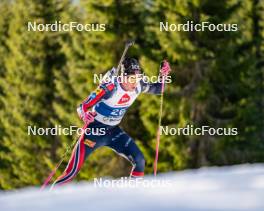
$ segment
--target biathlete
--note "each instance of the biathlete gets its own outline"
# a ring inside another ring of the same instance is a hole
[[[145,160],[143,155],[133,139],[123,130],[118,126],[127,110],[141,93],[160,94],[162,89],[162,84],[160,81],[155,83],[147,83],[142,80],[142,72],[137,60],[133,58],[125,58],[121,67],[121,76],[123,80],[119,80],[115,79],[111,81],[100,84],[96,91],[91,93],[86,100],[84,100],[77,109],[78,115],[88,126],[90,133],[86,133],[79,138],[74,148],[70,159],[67,166],[62,175],[57,178],[52,187],[64,184],[70,181],[75,177],[90,154],[97,149],[103,146],[109,147],[120,155],[130,161],[133,167],[129,177],[144,177]],[[168,62],[164,61],[160,69],[160,77],[166,77],[170,71],[170,67]],[[104,134],[92,133],[92,131],[97,131],[97,128],[104,132]],[[114,67],[111,71],[115,71]]]

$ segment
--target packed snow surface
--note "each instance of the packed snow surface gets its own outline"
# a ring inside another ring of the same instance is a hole
[[[119,211],[140,211],[147,210],[156,211],[160,210],[183,211],[188,211],[199,210],[203,211],[226,210],[230,211],[241,210],[255,211],[254,210],[264,211],[264,164],[245,164],[236,166],[203,168],[196,170],[190,170],[161,174],[157,176],[155,181],[153,176],[147,176],[144,181],[139,180],[137,184],[123,180],[113,181],[108,178],[104,178],[101,184],[99,179],[95,182],[86,182],[74,183],[55,189],[51,191],[47,190],[41,191],[37,188],[29,188],[12,191],[4,191],[0,192],[0,210],[3,211],[68,211],[92,211],[96,210]]]

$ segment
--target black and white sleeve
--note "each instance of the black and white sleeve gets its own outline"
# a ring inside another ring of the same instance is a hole
[[[142,80],[140,82],[141,88],[141,92],[144,93],[154,94],[158,95],[161,94],[162,88],[162,83],[147,83]]]

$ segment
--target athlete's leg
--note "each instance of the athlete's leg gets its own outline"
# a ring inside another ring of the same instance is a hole
[[[130,176],[133,177],[143,177],[144,175],[145,161],[144,157],[142,153],[131,137],[121,129],[117,126],[113,131],[111,135],[111,141],[110,139],[107,145],[119,154],[127,159],[132,163],[133,167]]]
[[[80,170],[83,165],[86,158],[95,150],[101,146],[103,146],[106,144],[105,139],[107,137],[89,134],[86,134],[82,137],[80,137],[74,148],[70,159],[66,168],[61,176],[59,176],[53,184],[52,187],[68,183],[69,182],[75,177]]]
[[[74,148],[71,155],[70,159],[66,168],[61,176],[59,176],[53,184],[52,187],[65,184],[71,181],[77,174],[81,168],[84,162],[85,158],[89,153],[89,151],[92,152],[91,148],[90,150],[85,149],[87,148],[84,143],[84,139],[79,139]]]

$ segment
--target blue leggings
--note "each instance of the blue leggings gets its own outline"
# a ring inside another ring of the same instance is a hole
[[[130,176],[133,177],[144,177],[145,160],[143,154],[137,146],[132,138],[118,126],[111,126],[105,125],[97,121],[95,121],[89,125],[90,133],[86,133],[84,137],[80,137],[74,148],[70,159],[67,166],[62,175],[57,178],[53,185],[59,185],[64,184],[72,180],[77,174],[81,168],[84,163],[85,159],[94,151],[98,148],[104,146],[110,147],[112,149],[120,155],[124,157],[132,163],[133,167]],[[101,134],[104,133],[104,135]]]

